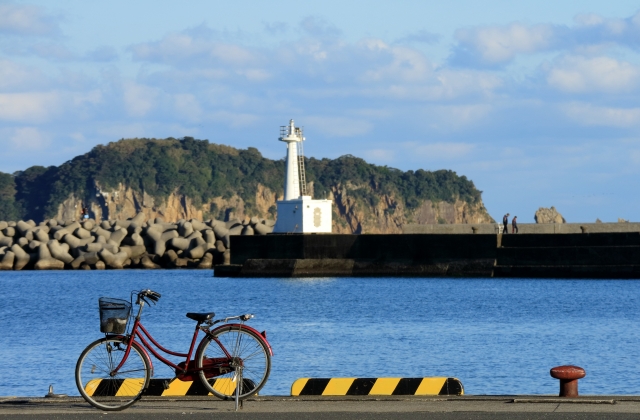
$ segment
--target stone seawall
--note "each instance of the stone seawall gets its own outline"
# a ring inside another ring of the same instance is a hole
[[[214,220],[201,221],[194,219],[168,223],[158,218],[147,221],[144,214],[140,213],[129,220],[105,221],[98,224],[94,219],[85,219],[80,221],[51,219],[38,224],[32,221],[0,222],[0,270],[17,270],[30,269],[41,270],[64,269],[181,268],[210,268],[214,265],[228,263],[230,258],[230,241],[236,235],[266,235],[273,230],[274,221],[255,218],[236,219],[225,222]]]

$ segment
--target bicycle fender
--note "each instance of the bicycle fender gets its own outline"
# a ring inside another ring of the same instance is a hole
[[[153,363],[152,359],[146,349],[145,346],[140,343],[134,339],[133,341],[144,354],[146,357],[149,363],[150,369],[150,377],[153,377],[154,371]],[[118,338],[124,340],[122,341],[126,341],[127,337],[128,336],[121,335],[118,335],[114,336],[109,336],[109,338]]]
[[[273,353],[272,348],[270,344],[266,338],[257,330],[247,325],[231,324],[227,324],[217,327],[209,333],[213,334],[218,331],[222,329],[226,328],[230,326],[243,329],[250,331],[256,334],[266,345],[269,351],[271,356],[273,356]]]

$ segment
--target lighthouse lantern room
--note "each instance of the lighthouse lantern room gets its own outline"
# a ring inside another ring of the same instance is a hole
[[[279,140],[287,143],[287,150],[285,174],[284,195],[283,200],[277,201],[277,218],[273,233],[331,233],[332,217],[331,200],[315,200],[307,195],[303,148],[302,144],[305,139],[302,128],[294,126],[294,120],[290,120],[289,126],[281,126]]]

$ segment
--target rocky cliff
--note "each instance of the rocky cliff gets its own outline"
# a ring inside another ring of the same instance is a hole
[[[351,192],[371,188],[348,184],[332,186],[328,197],[334,202],[333,233],[402,233],[402,226],[409,223],[426,224],[454,224],[489,223],[494,222],[481,202],[473,205],[459,199],[451,203],[426,200],[417,208],[407,210],[400,199],[392,195],[380,194],[375,206],[360,199]],[[246,217],[273,218],[272,212],[278,197],[268,188],[259,183],[255,195],[255,205],[252,211],[246,212],[244,199],[236,195],[226,199],[217,197],[196,207],[191,197],[174,192],[163,200],[156,199],[144,193],[137,192],[130,187],[120,184],[117,189],[106,190],[96,186],[96,200],[90,203],[90,215],[98,221],[107,220],[125,220],[141,213],[148,219],[161,218],[168,222],[193,219],[205,220],[210,213],[211,208],[224,209],[224,219],[228,220],[237,218],[242,220]],[[84,201],[72,194],[59,205],[56,218],[63,220],[79,220]],[[309,191],[313,191],[313,184],[309,183]]]
[[[484,223],[494,222],[481,201],[472,205],[457,198],[452,202],[424,200],[417,208],[407,209],[403,201],[394,195],[380,194],[376,203],[367,203],[351,192],[363,189],[368,189],[368,186],[356,186],[347,184],[349,186],[338,185],[332,188],[330,197],[334,203],[334,232],[339,233],[402,233],[402,226],[409,223],[426,224]]]

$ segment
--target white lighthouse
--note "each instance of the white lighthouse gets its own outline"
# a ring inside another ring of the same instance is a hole
[[[294,121],[290,120],[289,126],[281,126],[279,140],[287,143],[287,150],[284,191],[284,199],[277,202],[277,218],[273,233],[331,233],[332,215],[331,200],[313,200],[311,196],[306,195],[306,182],[302,142],[305,141],[302,128],[294,126]]]

